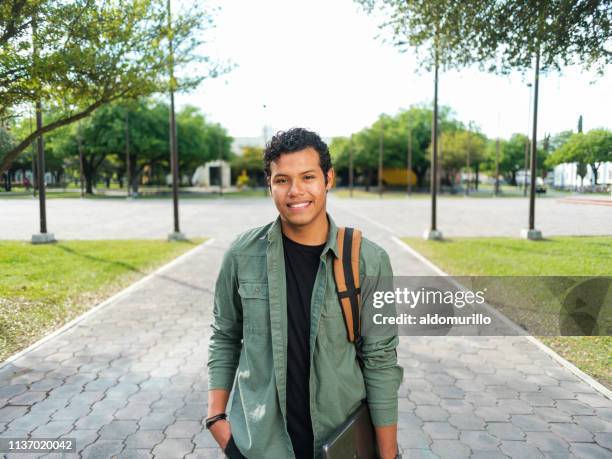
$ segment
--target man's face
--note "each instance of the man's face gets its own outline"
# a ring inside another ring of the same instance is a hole
[[[313,222],[321,213],[325,214],[326,198],[326,192],[332,187],[334,172],[331,167],[327,174],[328,179],[326,185],[323,172],[320,166],[319,155],[317,151],[310,146],[300,151],[283,154],[276,160],[271,162],[270,169],[270,186],[273,199],[283,221],[295,226],[306,226]]]

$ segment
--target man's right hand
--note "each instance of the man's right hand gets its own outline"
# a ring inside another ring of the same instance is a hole
[[[212,435],[215,440],[224,451],[231,437],[231,432],[230,423],[226,420],[219,420],[212,425],[209,429]]]

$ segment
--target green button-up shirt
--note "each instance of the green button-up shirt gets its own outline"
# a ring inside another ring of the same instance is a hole
[[[212,330],[209,348],[208,369],[208,389],[232,390],[227,412],[236,445],[247,458],[295,458],[286,426],[287,312],[285,271],[280,216],[274,222],[240,233],[225,254],[215,288]],[[310,407],[314,439],[315,458],[320,457],[322,444],[359,404],[366,397],[374,426],[397,424],[397,392],[403,377],[403,368],[397,364],[397,336],[364,336],[362,347],[363,369],[357,362],[355,344],[348,342],[342,313],[335,289],[333,273],[333,258],[338,255],[336,225],[328,214],[329,230],[327,242],[322,251],[313,289],[311,303],[310,362]],[[376,279],[393,276],[390,261],[384,249],[363,237],[359,260],[362,297],[364,304],[378,287]]]

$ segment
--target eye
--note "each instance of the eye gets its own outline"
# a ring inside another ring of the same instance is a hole
[[[313,175],[306,175],[305,178],[308,179],[313,179],[316,177]]]
[[[284,178],[279,178],[275,180],[275,183],[285,183],[286,181],[286,179]]]

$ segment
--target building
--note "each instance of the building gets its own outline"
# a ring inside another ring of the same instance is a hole
[[[554,175],[553,186],[558,189],[575,190],[583,188],[593,188],[594,185],[597,191],[606,191],[612,183],[612,162],[603,162],[599,164],[597,172],[597,183],[594,183],[592,170],[590,166],[587,166],[587,171],[583,182],[577,172],[577,163],[565,163],[555,166],[553,174]]]
[[[223,160],[215,160],[205,163],[204,165],[197,168],[192,178],[193,185],[203,187],[220,186],[223,188],[228,188],[231,184],[231,169],[229,163]]]

